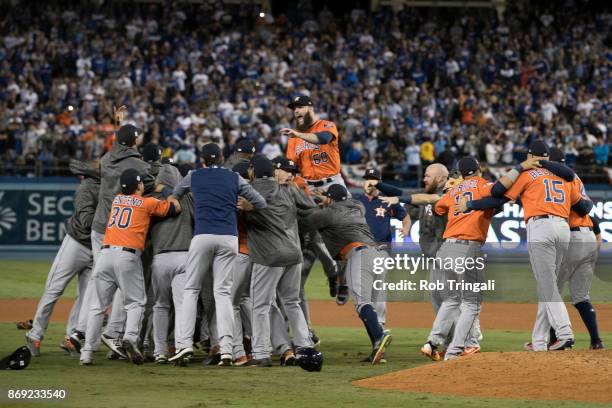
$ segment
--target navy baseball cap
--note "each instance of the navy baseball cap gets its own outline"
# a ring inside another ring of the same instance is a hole
[[[150,163],[159,161],[161,156],[161,150],[159,146],[156,144],[151,142],[146,144],[143,148],[142,155],[144,161]]]
[[[535,156],[548,157],[550,153],[549,150],[548,146],[541,140],[534,140],[529,144],[528,153],[533,155]]]
[[[237,140],[234,146],[234,151],[236,152],[247,153],[252,154],[250,153],[255,153],[256,150],[253,142],[249,139],[245,138],[242,138]]]
[[[293,98],[291,102],[287,105],[289,109],[293,109],[298,106],[313,106],[313,103],[310,97],[302,94],[303,95],[298,95]]]
[[[247,161],[239,161],[238,163],[233,166],[232,171],[237,173],[244,178],[247,179],[249,178],[248,174],[248,170],[250,166],[249,162]]]
[[[29,364],[31,360],[31,353],[26,346],[22,346],[9,355],[0,360],[0,369],[9,369],[18,370],[25,369]]]
[[[274,166],[272,162],[268,159],[264,157],[260,157],[252,162],[253,169],[255,178],[274,177]]]
[[[134,193],[138,186],[138,185],[142,180],[140,173],[135,169],[131,168],[126,170],[121,174],[120,179],[121,192],[124,194],[130,194]]]
[[[209,143],[202,146],[201,153],[201,157],[205,160],[216,160],[223,156],[220,148],[217,144],[213,143]]]
[[[330,198],[334,201],[343,201],[347,199],[348,198],[348,194],[347,190],[343,185],[339,184],[332,184],[328,189],[327,191],[322,194]]]
[[[550,161],[556,162],[565,163],[565,155],[562,150],[556,147],[552,147],[548,150],[550,155],[549,157]]]
[[[374,168],[370,168],[365,171],[363,178],[365,179],[372,180],[381,180],[382,176],[380,171],[378,169]]]
[[[135,144],[137,138],[140,133],[139,129],[134,126],[130,124],[128,124],[120,127],[117,133],[117,142],[122,145],[131,146]]]
[[[279,157],[273,160],[273,161],[275,165],[275,168],[278,169],[292,173],[298,173],[299,169],[297,165],[291,160],[288,159],[284,157]]]
[[[461,173],[462,177],[466,177],[470,176],[474,174],[480,170],[480,166],[478,162],[475,158],[471,157],[465,157],[460,159],[458,164],[459,172]]]

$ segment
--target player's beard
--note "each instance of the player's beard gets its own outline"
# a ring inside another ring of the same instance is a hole
[[[296,129],[301,132],[305,132],[311,128],[314,122],[314,115],[312,112],[308,112],[303,116],[303,120],[301,125],[296,122]]]

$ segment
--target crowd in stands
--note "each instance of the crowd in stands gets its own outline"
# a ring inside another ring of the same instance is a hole
[[[610,40],[612,13],[579,0],[549,8],[523,7],[528,2],[510,2],[503,21],[490,9],[454,9],[452,13],[439,13],[434,9],[406,9],[397,13],[386,7],[375,12],[358,9],[336,17],[328,9],[310,10],[306,0],[284,14],[259,16],[255,6],[180,5],[107,3],[102,6],[72,6],[54,3],[25,2],[18,7],[2,6],[4,17],[0,23],[0,174],[25,174],[18,169],[38,167],[45,174],[55,174],[72,158],[86,159],[99,156],[113,144],[112,106],[128,105],[128,119],[144,130],[147,139],[165,147],[163,154],[179,163],[196,163],[200,147],[211,140],[223,145],[227,155],[239,137],[255,140],[258,150],[272,158],[282,152],[287,141],[277,131],[283,127],[292,127],[292,112],[285,106],[294,94],[309,93],[320,116],[336,122],[341,132],[341,159],[348,164],[374,162],[385,166],[385,176],[405,180],[436,159],[450,166],[459,156],[471,154],[490,166],[511,164],[525,157],[528,141],[538,137],[565,150],[568,165],[605,166],[609,164],[612,99],[612,52]]]

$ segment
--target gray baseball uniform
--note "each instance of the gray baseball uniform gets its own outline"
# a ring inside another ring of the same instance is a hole
[[[567,253],[560,268],[558,278],[559,290],[561,291],[566,282],[569,282],[570,295],[574,304],[586,301],[590,301],[589,293],[592,281],[598,253],[597,240],[591,228],[587,227],[574,227],[570,233],[570,242]]]
[[[252,328],[251,322],[252,304],[250,297],[251,266],[251,261],[248,254],[239,252],[234,262],[233,283],[231,292],[234,315],[233,348],[233,356],[235,360],[246,355],[244,348],[243,341],[244,334],[243,329],[243,320],[241,315],[241,311],[245,302],[250,303],[247,307],[250,313],[246,320],[248,325],[247,330]],[[253,334],[249,332],[248,335]]]
[[[66,234],[48,275],[44,292],[39,302],[33,322],[33,327],[29,332],[27,336],[34,340],[42,340],[47,327],[56,302],[74,276],[78,276],[77,295],[69,316],[66,333],[68,337],[77,326],[82,303],[90,277],[93,259],[91,250],[90,233],[93,217],[97,205],[99,184],[99,174],[86,171],[84,163],[75,162],[70,164],[72,172],[77,175],[85,176],[75,193],[73,201],[74,205],[74,212],[66,222]]]
[[[263,178],[252,181],[252,185],[266,200],[268,207],[260,211],[246,213],[249,253],[253,263],[251,279],[251,296],[253,304],[253,359],[270,358],[272,350],[270,326],[271,306],[277,295],[289,320],[296,347],[308,347],[312,346],[307,323],[299,303],[299,287],[302,261],[297,228],[297,209],[311,209],[315,206],[312,201],[300,193],[294,185],[279,185],[274,179]]]

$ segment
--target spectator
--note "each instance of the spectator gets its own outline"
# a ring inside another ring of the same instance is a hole
[[[596,164],[601,166],[605,166],[608,164],[608,160],[610,151],[609,146],[605,141],[603,137],[599,137],[597,145],[593,149]]]

